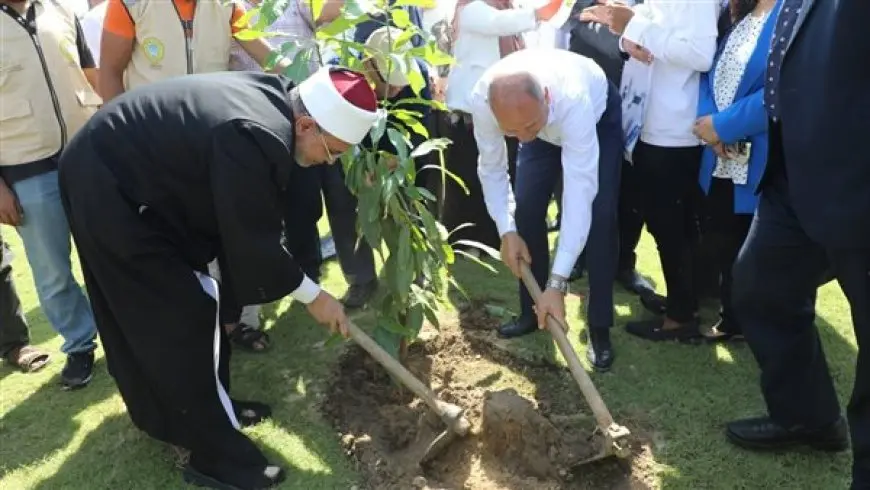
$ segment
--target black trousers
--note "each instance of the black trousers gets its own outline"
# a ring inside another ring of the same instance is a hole
[[[614,318],[613,287],[616,274],[618,239],[618,195],[621,177],[622,131],[620,100],[616,87],[611,84],[608,95],[607,106],[596,127],[599,146],[598,190],[592,204],[590,228],[585,248],[589,263],[589,293],[587,315],[587,323],[590,329],[605,330],[612,327]],[[517,232],[526,241],[532,261],[530,269],[543,290],[550,271],[549,248],[546,224],[546,214],[555,185],[562,175],[562,151],[560,147],[539,139],[520,145],[517,167],[516,202],[516,220]],[[519,287],[522,322],[533,318],[533,300],[521,281]],[[561,230],[565,230],[574,224],[564,220]]]
[[[867,347],[870,343],[870,248],[828,249],[808,237],[793,209],[785,178],[780,172],[766,184],[746,241],[734,267],[733,303],[749,345],[761,369],[761,387],[771,417],[785,427],[802,426],[816,429],[834,422],[840,415],[840,407],[814,320],[817,288],[830,263],[850,305],[854,329],[859,347],[854,387],[847,411],[853,447],[855,488],[870,488],[870,357]]]
[[[635,251],[639,243],[643,228],[643,219],[636,206],[636,201],[631,194],[632,190],[626,179],[621,179],[619,192],[618,213],[619,243],[619,252],[617,269],[618,274],[629,273],[635,270],[637,257]],[[561,206],[563,187],[561,178],[554,193],[559,212],[556,221],[561,222],[562,211]],[[630,163],[623,159],[622,174],[626,175],[630,170]],[[584,250],[577,262],[585,268],[586,264],[586,250]]]
[[[716,278],[720,290],[721,314],[723,320],[722,329],[731,333],[740,333],[742,330],[734,313],[732,297],[732,267],[745,240],[752,222],[753,214],[734,214],[734,185],[732,180],[713,177],[709,191],[702,203],[700,217],[700,230],[707,247],[711,269]]]
[[[667,302],[667,316],[675,321],[684,322],[692,320],[698,308],[698,301],[694,286],[694,251],[699,233],[697,215],[701,192],[698,180],[702,147],[669,148],[650,145],[639,140],[634,150],[632,167],[628,174],[632,197],[637,200],[637,208],[650,233],[656,241],[668,293]]]
[[[0,357],[5,357],[12,349],[29,344],[29,336],[27,326],[21,308],[21,304],[13,283],[12,270],[12,255],[0,232]]]
[[[477,171],[478,148],[474,138],[472,121],[468,115],[461,117],[449,114],[439,114],[440,123],[444,128],[444,134],[451,139],[452,143],[446,152],[445,164],[448,170],[459,177],[468,189],[468,193],[457,183],[449,177],[445,177],[443,192],[444,197],[441,220],[449,232],[464,223],[470,223],[475,226],[467,226],[452,234],[450,240],[454,243],[459,240],[472,240],[496,248],[500,248],[500,238],[494,222],[487,211]],[[506,138],[508,157],[509,174],[512,184],[514,184],[518,142],[515,138]],[[430,178],[441,180],[441,175],[434,175]]]

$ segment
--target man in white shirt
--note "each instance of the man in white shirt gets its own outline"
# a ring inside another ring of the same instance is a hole
[[[519,318],[498,330],[502,337],[512,337],[533,332],[536,324],[544,327],[547,314],[565,320],[564,296],[567,292],[567,279],[576,260],[588,242],[590,289],[588,319],[590,345],[587,354],[595,369],[608,370],[614,360],[609,331],[613,323],[613,288],[618,250],[617,205],[622,156],[621,105],[616,87],[608,81],[602,69],[591,59],[564,50],[550,49],[525,49],[507,56],[487,70],[471,94],[471,105],[475,137],[480,153],[478,172],[488,210],[495,222],[502,240],[502,259],[519,278],[521,261],[529,261],[535,278],[545,290],[536,305],[537,321],[533,312],[531,299],[524,287],[520,287],[522,313]],[[551,276],[547,278],[549,259],[546,217],[547,207],[560,175],[564,180],[563,222]],[[518,157],[515,200],[508,180],[505,136],[517,137],[521,143]]]
[[[694,251],[697,239],[698,174],[702,149],[701,142],[692,134],[692,125],[697,115],[700,73],[710,70],[715,56],[720,0],[649,0],[632,8],[622,4],[598,5],[585,9],[586,19],[606,24],[613,32],[622,35],[621,46],[632,58],[626,64],[622,86],[647,86],[640,97],[645,100],[639,120],[639,139],[633,147],[629,143],[633,164],[626,177],[648,229],[656,240],[668,294],[665,316],[650,320],[631,322],[626,326],[627,332],[645,339],[658,341],[667,340],[693,341],[700,336],[697,316],[698,300],[694,282]]]

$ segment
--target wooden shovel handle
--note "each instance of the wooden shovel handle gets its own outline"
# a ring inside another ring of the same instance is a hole
[[[348,331],[352,339],[365,350],[392,375],[422,400],[454,431],[464,436],[470,426],[463,416],[462,411],[459,407],[439,400],[431,389],[424,384],[409,371],[398,361],[387,352],[362,330],[352,322],[349,322]]]
[[[612,417],[603,400],[588,374],[581,364],[565,333],[568,328],[552,316],[548,316],[548,330],[554,338],[559,349],[566,361],[572,375],[579,386],[586,400],[593,412],[600,428],[607,433],[614,422]],[[521,263],[522,281],[536,304],[542,292],[527,264]]]

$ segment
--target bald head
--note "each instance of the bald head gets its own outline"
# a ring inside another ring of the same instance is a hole
[[[509,136],[515,136],[521,141],[530,141],[534,139],[546,123],[548,110],[547,91],[533,75],[526,71],[506,71],[494,74],[489,85],[488,98],[491,109],[502,131]]]

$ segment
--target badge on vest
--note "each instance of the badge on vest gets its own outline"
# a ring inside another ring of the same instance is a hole
[[[59,45],[60,52],[63,58],[67,60],[70,64],[74,66],[78,66],[79,64],[77,49],[77,47],[74,42],[73,42],[68,39],[62,39]]]
[[[165,51],[163,43],[159,39],[152,37],[148,37],[143,40],[141,44],[141,48],[145,56],[153,66],[159,66],[164,57]]]

